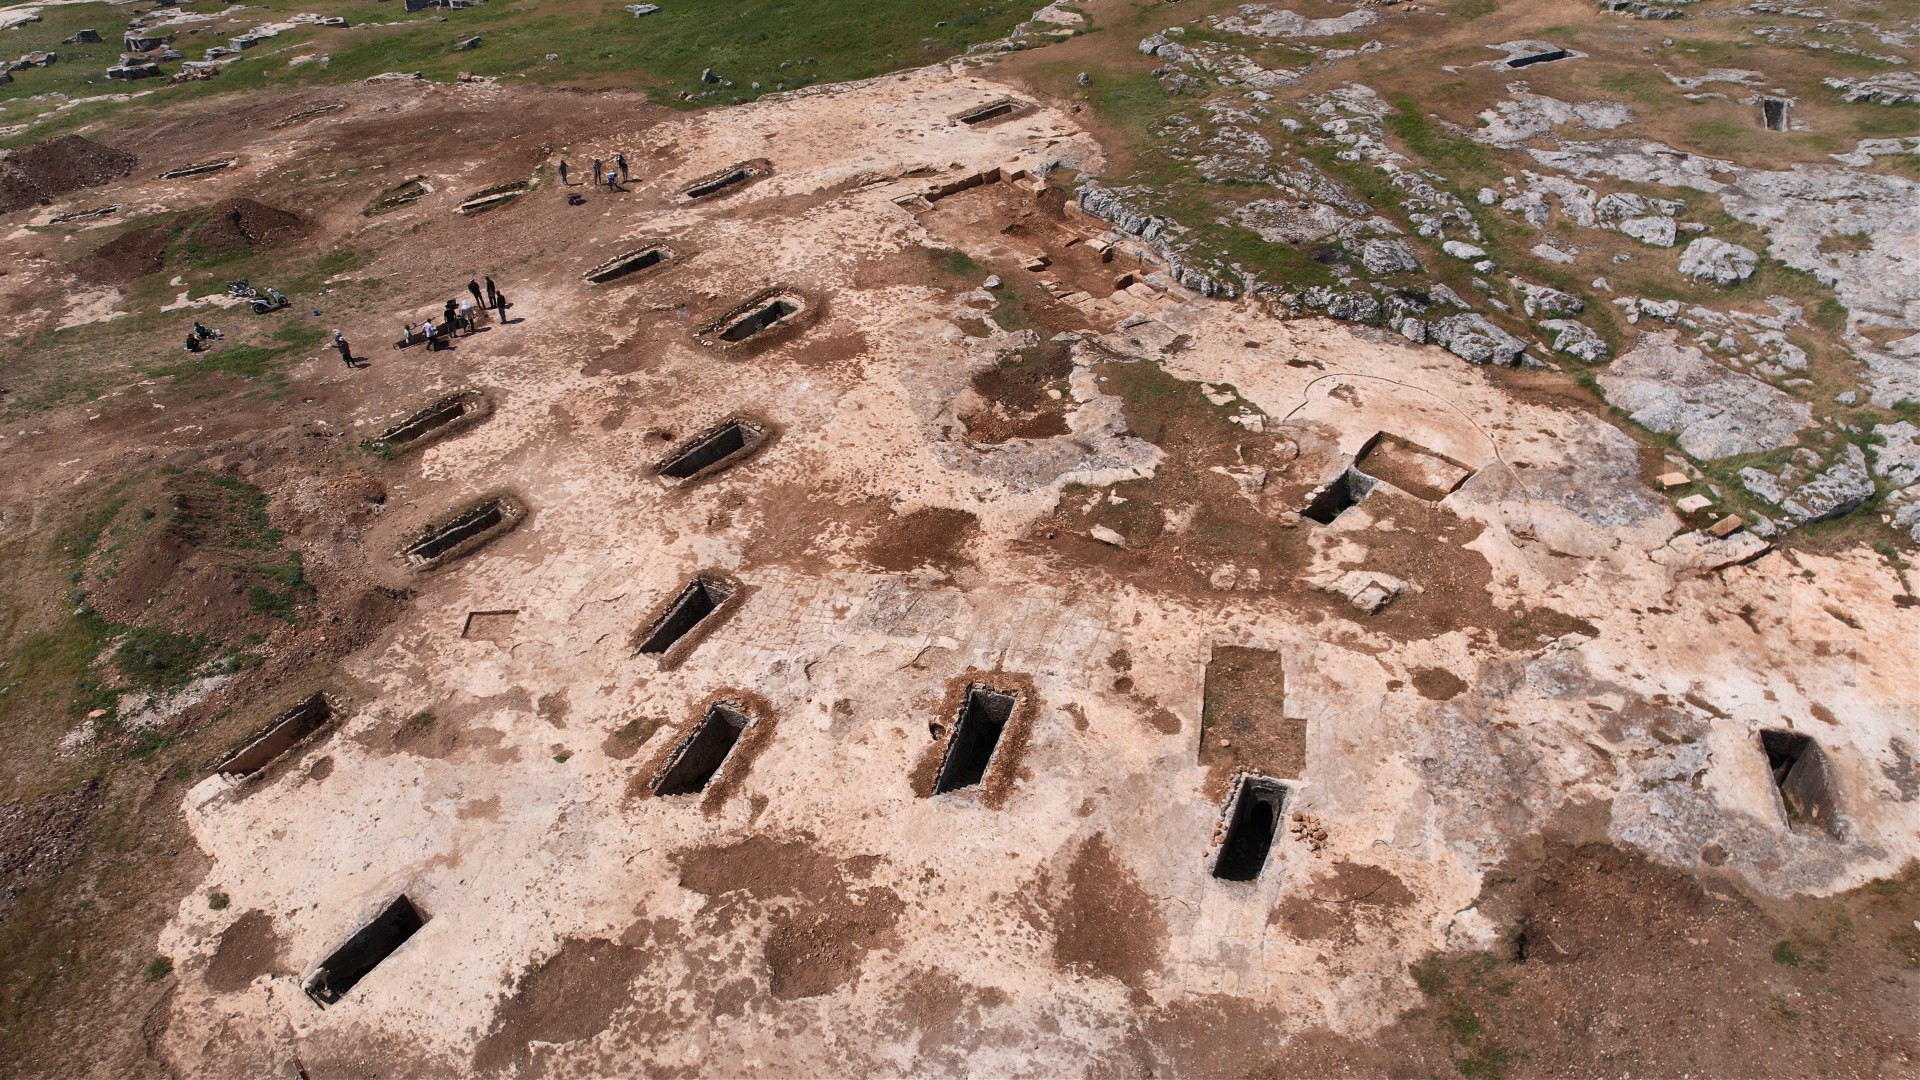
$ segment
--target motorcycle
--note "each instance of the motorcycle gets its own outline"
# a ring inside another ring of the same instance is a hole
[[[227,281],[228,295],[233,298],[246,300],[254,313],[264,315],[290,306],[290,299],[269,285],[263,291],[255,289],[247,280]]]

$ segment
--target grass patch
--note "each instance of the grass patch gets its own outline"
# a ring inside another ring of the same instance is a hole
[[[163,692],[181,687],[191,680],[207,656],[208,640],[205,636],[184,634],[157,627],[137,627],[128,631],[114,653],[114,662],[133,687],[153,692]]]
[[[173,963],[169,958],[162,956],[157,956],[149,960],[142,970],[142,975],[145,982],[152,983],[157,982],[171,975],[173,971]]]

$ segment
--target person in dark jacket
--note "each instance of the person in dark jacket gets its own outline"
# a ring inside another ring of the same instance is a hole
[[[559,162],[558,171],[558,175],[563,186],[566,186],[568,182],[568,163],[563,159]]]
[[[504,294],[495,292],[495,306],[498,313],[500,324],[504,326],[507,322],[507,310],[511,306]]]
[[[340,330],[336,329],[332,331],[332,344],[337,349],[344,364],[350,368],[355,367],[350,345]]]
[[[486,301],[484,305],[485,308],[491,308],[495,306],[498,291],[492,278],[489,276],[485,278],[485,285]]]
[[[481,305],[482,300],[482,294],[481,287],[478,281],[470,279],[467,285],[467,289],[472,296],[475,306]]]
[[[616,155],[615,162],[620,178],[624,182],[629,180],[629,164],[623,153]]]

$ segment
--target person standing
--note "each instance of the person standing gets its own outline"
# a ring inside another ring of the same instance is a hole
[[[475,280],[470,279],[466,286],[468,291],[472,296],[473,302],[477,307],[482,301],[482,293],[480,284]]]
[[[474,332],[476,325],[475,319],[476,313],[474,303],[465,298],[461,298],[459,315],[467,333],[470,334]]]
[[[568,182],[568,174],[569,168],[566,161],[563,159],[559,162],[558,169],[558,175],[563,186],[567,186]]]
[[[350,345],[339,329],[333,329],[332,334],[332,344],[337,349],[344,365],[351,369],[355,366],[351,351]]]
[[[498,313],[499,322],[503,327],[507,322],[507,310],[510,306],[504,294],[496,292],[494,298],[495,306]]]
[[[436,339],[436,328],[430,317],[422,323],[421,332],[425,341],[427,351],[434,351],[441,347],[441,343]]]
[[[483,308],[490,308],[494,306],[498,293],[496,286],[490,276],[485,278],[485,286],[486,300]]]
[[[629,164],[623,153],[616,154],[615,162],[621,180],[626,183],[629,179]]]
[[[603,170],[603,165],[601,160],[596,158],[592,160],[593,185],[597,188],[600,184]]]

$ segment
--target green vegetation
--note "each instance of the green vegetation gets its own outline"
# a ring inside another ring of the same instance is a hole
[[[145,981],[150,983],[160,981],[173,973],[173,963],[169,958],[162,956],[155,956],[142,968],[142,974]]]
[[[451,81],[462,72],[562,85],[629,86],[644,89],[657,101],[685,108],[750,100],[777,89],[864,78],[962,53],[974,45],[1004,36],[1032,12],[1032,4],[970,0],[681,0],[648,17],[635,19],[616,4],[563,0],[534,7],[499,3],[458,11],[383,11],[372,21],[367,6],[339,0],[267,0],[248,6],[247,23],[272,21],[297,11],[347,17],[349,28],[302,27],[283,34],[209,80],[156,88],[166,99],[179,100],[351,82],[389,71],[419,72],[430,80]],[[103,75],[118,56],[117,28],[126,15],[105,3],[43,9],[43,21],[9,32],[10,49],[54,49],[62,59],[50,68],[25,71],[0,89],[0,123],[22,123],[48,108],[24,99],[51,91],[85,98],[126,90]],[[10,146],[110,118],[113,123],[134,123],[132,112],[102,101],[68,109],[1,143]],[[83,27],[101,28],[108,41],[100,45],[63,46],[61,40]],[[326,53],[329,62],[288,66],[288,53]],[[700,76],[707,67],[733,85],[705,84]],[[478,48],[455,52],[454,44],[477,35]],[[217,12],[225,7],[202,1],[183,9]],[[198,39],[183,39],[179,46],[193,59]]]
[[[1415,966],[1409,971],[1428,1002],[1428,1009],[1439,1027],[1452,1042],[1455,1069],[1472,1080],[1501,1080],[1515,1056],[1494,1037],[1471,1001],[1490,994],[1502,997],[1512,994],[1513,985],[1499,974],[1499,961],[1486,953],[1455,960],[1431,959]]]
[[[181,688],[193,678],[206,656],[208,641],[204,635],[187,635],[156,627],[136,627],[126,632],[114,654],[115,663],[132,686],[152,692],[163,692]]]
[[[208,905],[211,910],[217,911],[224,910],[230,906],[230,897],[222,891],[215,890],[208,894]]]

